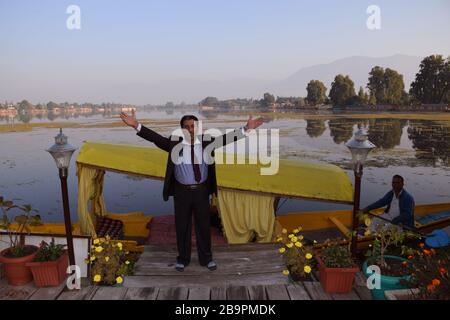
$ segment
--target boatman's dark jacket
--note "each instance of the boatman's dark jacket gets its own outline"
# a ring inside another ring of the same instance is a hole
[[[174,193],[175,177],[175,164],[171,156],[172,150],[180,143],[182,143],[182,137],[172,140],[172,136],[168,137],[164,137],[152,130],[142,125],[140,130],[137,135],[155,144],[159,148],[169,153],[166,169],[163,191],[163,198],[166,202],[171,195],[172,197]],[[203,150],[208,147],[207,151],[212,150],[211,155],[214,161],[214,149],[222,147],[227,144],[234,142],[245,137],[242,129],[236,129],[228,133],[214,138],[214,137],[207,135],[202,135],[198,137],[201,141]],[[217,185],[215,167],[215,161],[208,165],[208,176],[206,182],[208,194],[217,193]]]
[[[399,208],[400,214],[391,221],[395,224],[400,224],[414,228],[414,211],[415,203],[413,197],[403,188],[399,198]],[[389,212],[391,203],[393,198],[394,194],[393,190],[390,190],[384,197],[372,204],[365,209],[370,210],[368,211],[387,206],[384,212]]]

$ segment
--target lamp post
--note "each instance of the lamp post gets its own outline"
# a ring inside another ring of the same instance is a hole
[[[59,173],[61,184],[62,195],[64,214],[65,227],[69,260],[71,266],[75,265],[74,249],[73,244],[72,228],[68,196],[67,180],[68,174],[68,168],[70,163],[71,157],[76,148],[67,143],[67,137],[62,132],[62,128],[60,128],[60,132],[55,138],[55,144],[46,150],[52,155],[56,163]]]
[[[353,207],[352,226],[351,251],[353,256],[355,257],[357,252],[357,236],[356,232],[358,227],[358,220],[357,215],[359,210],[360,204],[360,199],[361,179],[363,172],[363,166],[368,154],[376,146],[368,140],[368,135],[365,130],[359,128],[352,139],[347,142],[346,145],[349,149],[352,155],[353,168],[355,177],[354,205]]]

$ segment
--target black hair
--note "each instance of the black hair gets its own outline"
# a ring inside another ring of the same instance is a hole
[[[180,127],[184,127],[183,126],[184,121],[191,120],[198,121],[198,118],[196,116],[192,115],[185,115],[181,118],[180,123]]]
[[[399,178],[403,184],[404,182],[404,178],[401,176],[396,174],[396,175],[393,176],[393,180],[395,178]]]

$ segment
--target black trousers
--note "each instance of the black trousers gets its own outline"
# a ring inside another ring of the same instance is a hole
[[[175,221],[178,253],[177,262],[186,266],[190,263],[191,255],[192,218],[193,213],[194,217],[197,249],[199,261],[202,266],[206,265],[212,260],[211,243],[210,217],[209,210],[209,196],[206,184],[202,185],[195,189],[188,189],[175,181],[174,196]]]

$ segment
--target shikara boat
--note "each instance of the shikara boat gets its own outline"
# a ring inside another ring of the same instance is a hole
[[[317,241],[316,247],[320,247],[326,238],[341,238],[342,244],[347,242],[352,220],[352,210],[341,210],[306,212],[293,212],[277,216],[277,203],[280,198],[303,199],[353,205],[353,187],[350,179],[346,172],[336,165],[310,163],[301,161],[279,160],[278,173],[274,175],[262,175],[261,170],[270,166],[254,163],[255,159],[239,157],[238,163],[227,164],[226,154],[216,152],[216,168],[218,187],[218,195],[212,199],[211,205],[217,207],[221,219],[223,234],[228,243],[271,242],[283,227],[290,230],[301,226],[306,238]],[[101,143],[86,141],[83,145],[76,161],[78,182],[78,221],[72,225],[74,234],[95,236],[95,219],[99,216],[105,216],[123,221],[125,239],[129,239],[129,245],[139,251],[141,247],[134,240],[148,239],[149,235],[148,224],[152,221],[151,208],[145,208],[146,214],[142,212],[114,213],[108,211],[103,196],[104,175],[106,171],[152,179],[163,180],[168,154],[155,148],[126,145]],[[427,232],[450,225],[450,203],[439,203],[435,204],[418,204],[415,209],[415,222],[418,231]],[[44,225],[32,228],[32,233],[51,234],[65,234],[64,223],[45,223]],[[358,246],[363,247],[374,239],[370,237],[359,236]],[[378,215],[382,210],[373,210]]]

